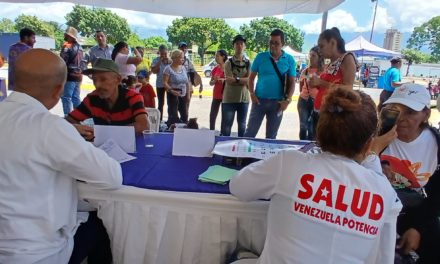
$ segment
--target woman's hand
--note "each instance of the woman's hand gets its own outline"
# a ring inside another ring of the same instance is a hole
[[[315,74],[313,74],[310,78],[308,82],[309,86],[312,87],[318,87],[322,85],[320,85],[321,83],[321,79]]]
[[[395,125],[391,130],[383,135],[374,137],[372,140],[371,147],[370,145],[370,150],[378,154],[382,152],[391,142],[397,138],[397,131],[396,133],[397,126]]]
[[[171,89],[167,90],[173,95],[179,97],[180,96],[180,92],[176,90]]]
[[[409,252],[413,250],[417,250],[419,248],[421,237],[420,233],[415,229],[414,228],[410,228],[403,234],[398,245],[397,244],[397,248],[401,249],[402,253],[406,255],[410,253]]]

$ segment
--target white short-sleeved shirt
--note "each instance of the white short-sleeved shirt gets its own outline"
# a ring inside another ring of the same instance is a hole
[[[63,119],[50,113],[40,102],[24,93],[14,92],[0,104],[0,175],[0,263],[33,263],[41,261],[43,263],[68,263],[73,247],[73,237],[79,224],[77,220],[77,178],[99,188],[114,188],[122,185],[122,173],[119,163],[108,157],[106,153],[84,140],[73,126]]]
[[[183,65],[180,70],[181,71],[176,71],[170,66],[172,65],[169,65],[164,68],[163,75],[167,75],[169,76],[168,83],[172,90],[173,89],[177,90],[180,92],[180,96],[182,97],[186,95],[188,84],[188,76],[186,70],[186,69]]]
[[[437,167],[437,155],[438,149],[437,142],[433,133],[427,128],[422,131],[422,132],[416,139],[411,142],[406,143],[396,138],[384,151],[381,156],[381,160],[386,160],[390,163],[391,169],[395,174],[395,178],[398,179],[403,177],[418,182],[420,186],[416,186],[412,185],[413,188],[423,187],[435,171]]]
[[[268,214],[268,225],[265,246],[257,263],[294,263],[351,263],[394,263],[395,231],[396,220],[402,206],[395,192],[382,172],[378,156],[369,156],[363,166],[350,159],[329,153],[307,154],[297,151],[286,151],[266,160],[252,164],[243,169],[230,183],[231,193],[242,200],[271,199]]]
[[[121,75],[122,79],[124,79],[131,75],[132,76],[136,76],[135,71],[136,73],[136,65],[132,64],[127,64],[127,62],[130,56],[125,54],[119,53],[118,53],[115,58],[115,62],[118,66],[120,75]]]

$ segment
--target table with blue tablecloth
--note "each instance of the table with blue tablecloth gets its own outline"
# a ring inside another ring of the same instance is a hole
[[[212,158],[178,157],[172,155],[173,134],[160,133],[155,135],[153,148],[144,148],[142,138],[137,138],[137,152],[132,154],[138,158],[121,164],[123,171],[123,187],[117,190],[97,190],[83,183],[79,187],[80,197],[88,201],[98,209],[98,215],[103,221],[109,234],[115,263],[135,264],[140,263],[164,263],[168,264],[179,263],[225,263],[228,257],[238,245],[252,250],[258,253],[263,250],[266,228],[266,214],[269,202],[264,201],[242,203],[230,194],[228,185],[221,185],[199,182],[197,177],[212,165],[222,165],[238,169],[234,164],[225,164],[222,157],[214,155]],[[217,137],[216,141],[234,139],[226,137]],[[293,142],[302,145],[306,142]],[[292,142],[275,141],[282,143],[292,143]]]

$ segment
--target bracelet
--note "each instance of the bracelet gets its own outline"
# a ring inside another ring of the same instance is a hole
[[[371,150],[367,152],[367,156],[374,155],[374,156],[378,156],[378,154],[374,151]]]

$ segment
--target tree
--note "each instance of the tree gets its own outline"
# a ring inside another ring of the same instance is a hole
[[[131,47],[135,47],[139,46],[143,47],[144,45],[143,39],[142,41],[137,34],[132,33],[126,41],[129,46]]]
[[[408,64],[406,74],[405,76],[408,76],[410,67],[413,63],[418,64],[422,62],[424,62],[428,60],[428,56],[418,50],[414,49],[403,49],[402,52],[402,54],[405,60],[407,60]]]
[[[418,27],[415,27],[411,36],[408,42],[408,48],[415,48],[419,50],[423,47],[428,47],[434,60],[436,61],[440,61],[440,16],[436,16],[438,17],[434,17],[427,22]]]
[[[12,32],[16,32],[15,27],[15,25],[13,21],[9,19],[5,18],[2,18],[0,21],[0,33]]]
[[[148,49],[157,49],[160,45],[164,45],[168,47],[169,48],[171,48],[171,46],[166,39],[161,36],[152,36],[154,37],[150,37],[143,40],[144,42],[145,47]]]
[[[55,35],[55,31],[52,25],[45,21],[41,20],[37,17],[32,15],[19,15],[15,20],[15,28],[18,32],[19,31],[23,28],[27,28],[31,29],[38,35],[50,37],[54,37]]]
[[[285,36],[285,45],[291,46],[294,49],[300,51],[302,46],[304,42],[304,33],[294,27],[285,20],[274,17],[265,17],[261,19],[255,19],[251,21],[249,25],[244,24],[240,28],[240,30],[247,40],[246,44],[247,48],[253,51],[258,52],[262,51],[267,50],[268,46],[268,40],[271,32],[275,29],[280,29],[284,32]]]
[[[74,27],[79,31],[82,36],[89,37],[93,37],[97,29],[98,30],[106,31],[108,42],[113,44],[120,41],[127,41],[132,33],[128,25],[127,20],[106,9],[100,8],[89,8],[75,4],[72,11],[65,16],[67,22],[66,24]]]
[[[231,27],[225,23],[224,19],[198,18],[193,18],[183,17],[185,18],[173,20],[171,25],[166,30],[169,41],[175,44],[181,41],[186,41],[189,45],[194,44],[198,46],[198,54],[201,59],[201,63],[204,64],[204,55],[207,49],[214,45],[223,41],[231,41],[231,38],[229,34],[231,31]]]

